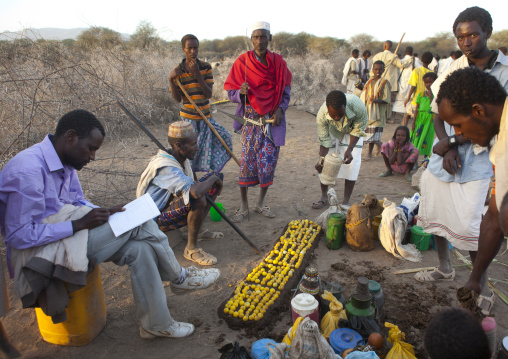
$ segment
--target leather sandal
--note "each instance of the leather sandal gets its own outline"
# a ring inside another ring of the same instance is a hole
[[[452,269],[452,272],[447,274],[442,272],[437,268],[435,268],[431,271],[421,271],[415,274],[414,278],[419,281],[422,282],[448,281],[453,281],[455,276],[455,271],[456,270]],[[444,278],[440,278],[436,279],[430,274],[435,273],[441,274],[440,275]]]
[[[212,255],[203,251],[200,247],[194,250],[188,250],[186,246],[183,254],[184,258],[199,264],[202,265],[213,265],[217,263],[217,258]]]
[[[271,210],[269,207],[265,206],[262,208],[260,208],[256,206],[255,208],[254,206],[254,211],[257,213],[259,213],[268,218],[274,218],[275,216],[275,215]]]

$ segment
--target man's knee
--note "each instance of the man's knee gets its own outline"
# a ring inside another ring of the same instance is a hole
[[[494,209],[490,206],[482,220],[480,227],[480,237],[482,238],[487,237],[491,238],[492,241],[497,240],[501,244],[504,239],[503,233],[501,229],[497,208]],[[491,242],[487,239],[491,243],[495,242]]]
[[[499,230],[500,232],[500,226],[498,218],[498,213],[497,209],[495,210],[490,206],[484,216],[481,223],[481,226],[495,230]]]
[[[203,196],[197,199],[196,198],[195,205],[195,210],[204,210],[206,206],[207,203],[206,198],[207,197]]]
[[[150,244],[144,241],[140,240],[131,240],[114,256],[118,256],[118,258],[114,258],[113,262],[118,265],[130,265],[141,262],[151,262],[156,263],[156,255],[154,250]]]
[[[143,231],[142,235],[144,236],[157,238],[160,241],[166,240],[167,238],[166,234],[160,230],[159,226],[154,220],[150,220],[146,222],[140,227],[140,231]]]

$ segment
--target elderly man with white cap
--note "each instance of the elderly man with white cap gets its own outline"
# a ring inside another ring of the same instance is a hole
[[[212,265],[217,263],[216,257],[204,251],[196,245],[199,239],[208,239],[223,238],[223,233],[205,231],[199,234],[203,221],[211,206],[207,203],[205,195],[210,195],[213,200],[219,195],[222,189],[222,174],[211,172],[206,173],[199,181],[195,182],[191,164],[199,150],[198,137],[192,124],[186,121],[178,121],[171,124],[168,131],[168,140],[171,146],[169,153],[161,150],[150,161],[147,167],[142,174],[137,189],[137,198],[148,192],[161,212],[156,221],[162,231],[169,231],[188,226],[188,241],[184,251],[184,258],[202,265]]]
[[[231,219],[236,222],[241,222],[248,216],[249,210],[247,198],[247,188],[260,184],[260,194],[257,202],[254,211],[272,219],[275,215],[270,208],[264,205],[264,200],[269,186],[273,184],[274,174],[278,158],[280,146],[284,146],[286,130],[285,112],[288,107],[290,98],[290,87],[292,75],[281,55],[268,51],[268,45],[272,38],[270,31],[270,24],[266,22],[256,22],[252,27],[251,39],[254,49],[239,56],[233,65],[224,86],[232,103],[238,103],[236,115],[244,118],[245,124],[234,121],[234,131],[242,134],[242,152],[239,182],[241,193],[241,207]]]

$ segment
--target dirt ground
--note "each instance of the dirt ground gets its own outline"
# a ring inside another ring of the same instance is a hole
[[[231,330],[217,315],[217,308],[224,299],[230,296],[235,286],[262,259],[224,222],[212,222],[208,219],[204,225],[211,230],[224,232],[225,239],[200,243],[204,250],[217,256],[221,276],[217,283],[207,289],[183,295],[174,295],[168,286],[167,291],[169,309],[176,320],[192,322],[196,327],[196,332],[188,338],[143,340],[139,337],[135,306],[133,302],[128,268],[106,263],[100,266],[107,309],[107,326],[92,343],[83,347],[64,347],[44,342],[39,333],[34,310],[22,308],[11,287],[10,295],[12,310],[2,319],[8,335],[26,358],[188,358],[219,358],[218,348],[227,343],[238,341],[248,349],[257,338],[269,337],[279,340],[291,324],[290,311],[273,320],[273,326],[258,333]],[[431,317],[443,307],[456,305],[455,290],[466,281],[470,271],[465,267],[457,267],[455,281],[432,284],[421,284],[413,279],[413,274],[394,275],[394,270],[431,266],[437,263],[437,253],[432,250],[423,252],[423,261],[418,264],[399,259],[386,252],[378,241],[373,251],[360,253],[351,251],[347,246],[335,251],[329,250],[322,241],[316,249],[312,263],[318,268],[321,279],[342,283],[347,298],[360,275],[380,282],[385,295],[386,320],[399,326],[406,335],[407,341],[415,346],[418,358],[426,358],[422,343],[426,326]],[[270,245],[289,221],[304,218],[315,219],[322,210],[313,210],[310,205],[319,198],[319,182],[314,166],[318,158],[318,144],[314,117],[302,110],[290,108],[287,113],[287,143],[281,150],[274,183],[268,193],[266,203],[278,216],[274,219],[267,219],[251,211],[251,220],[238,225],[265,254]],[[351,202],[361,201],[367,192],[400,204],[403,197],[409,197],[415,192],[401,175],[381,179],[377,176],[385,169],[382,159],[377,159],[363,163]],[[224,204],[227,214],[231,215],[239,205],[238,166],[231,160],[224,169],[225,180],[223,193],[218,201]],[[182,266],[193,265],[183,257],[186,233],[178,232],[168,233],[170,244]],[[498,323],[498,333],[502,333],[508,327],[508,307],[498,297],[492,312]],[[139,157],[149,158],[155,149],[148,139],[139,140]],[[492,265],[488,276],[501,280],[506,280],[504,266],[497,263]],[[216,119],[228,129],[232,128],[231,120],[218,113]],[[110,143],[99,150],[98,157],[107,156],[115,147]],[[385,141],[391,137],[396,125],[388,125],[382,135]],[[239,156],[241,147],[239,135],[233,134],[235,153]],[[254,205],[259,189],[255,188],[249,191],[249,202]],[[340,201],[342,197],[343,182],[335,186]],[[156,132],[163,141],[167,129],[161,127]],[[508,293],[508,284],[498,283],[497,288]],[[234,106],[226,103],[222,108],[233,113]],[[508,263],[508,253],[498,258]],[[452,255],[453,264],[461,263]]]

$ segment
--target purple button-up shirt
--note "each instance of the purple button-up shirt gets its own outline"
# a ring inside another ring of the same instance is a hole
[[[283,93],[282,97],[281,102],[278,107],[282,108],[283,112],[282,120],[280,124],[276,126],[271,125],[271,132],[273,140],[275,146],[284,146],[285,144],[286,126],[285,113],[289,105],[290,97],[290,86],[286,86]],[[244,116],[244,106],[245,96],[241,96],[239,88],[238,90],[228,90],[228,96],[231,102],[238,104],[235,115],[242,117]],[[236,121],[234,121],[233,126],[235,133],[242,129],[242,125]]]
[[[86,205],[96,207],[85,200],[76,170],[72,166],[62,164],[51,141],[53,135],[48,135],[43,141],[19,153],[7,163],[0,173],[0,230],[7,247],[7,255],[9,260],[10,248],[23,249],[44,245],[73,235],[73,229],[70,221],[53,224],[42,224],[43,219],[58,212],[66,203],[78,206]]]

